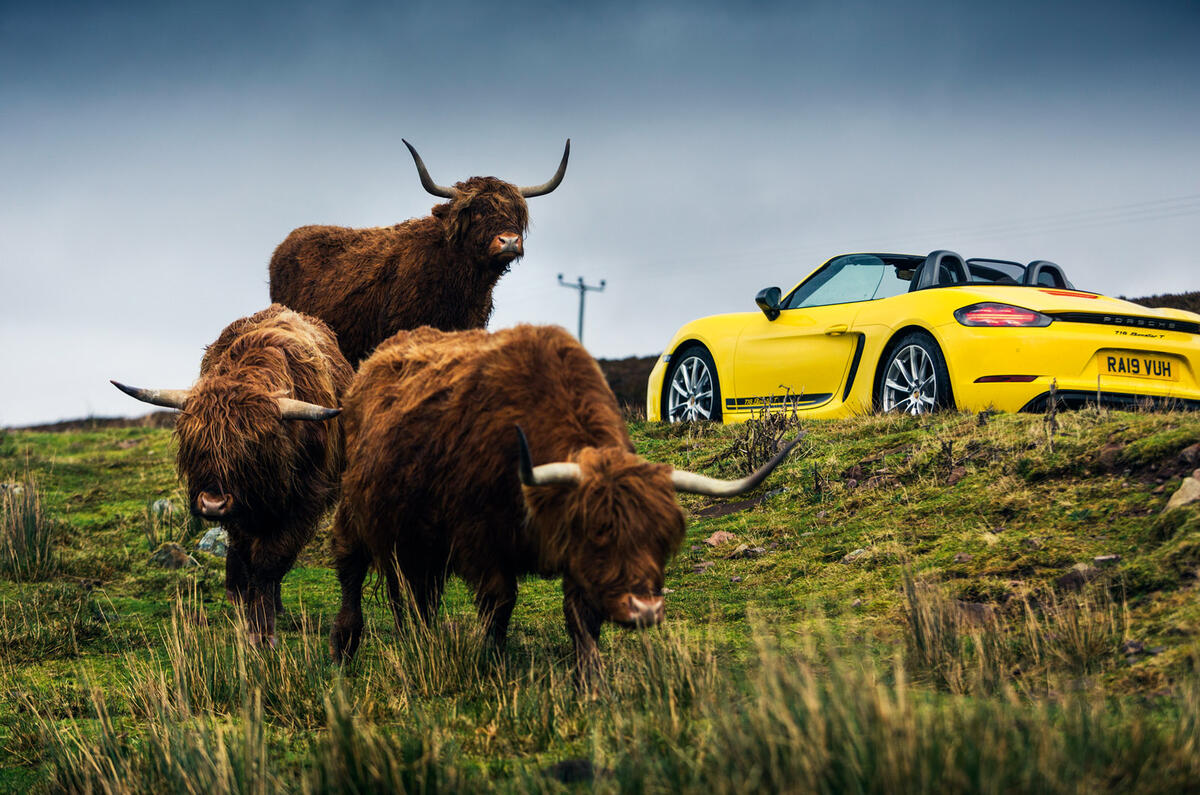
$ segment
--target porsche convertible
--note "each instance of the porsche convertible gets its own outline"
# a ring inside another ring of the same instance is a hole
[[[1045,409],[1051,399],[1068,407],[1094,403],[1113,406],[1157,404],[1200,409],[1200,315],[1180,310],[1149,308],[1072,287],[1061,267],[1043,259],[1028,264],[985,258],[965,259],[941,249],[926,256],[876,253],[847,254],[831,258],[784,295],[778,287],[765,288],[754,298],[759,311],[709,316],[685,324],[673,337],[651,373],[647,393],[647,415],[652,421],[713,420],[738,423],[773,406],[815,417],[832,417],[875,410],[920,413],[940,408],[1013,411]]]

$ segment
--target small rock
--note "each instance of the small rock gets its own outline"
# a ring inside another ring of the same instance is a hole
[[[858,487],[858,480],[853,478],[846,480],[846,487],[848,490],[852,490]]]
[[[1167,649],[1163,646],[1156,646],[1154,647],[1150,647],[1145,650],[1147,654],[1154,655],[1158,655],[1162,653]]]
[[[963,618],[971,623],[984,624],[990,622],[995,618],[996,610],[994,606],[990,604],[960,601],[956,602]]]
[[[730,583],[738,583],[742,582],[743,577],[735,575],[730,577]]]
[[[808,531],[800,533],[800,537],[809,537],[815,535],[815,532],[811,531]]]
[[[704,551],[704,548],[698,545],[690,545],[690,551],[694,553]]]
[[[740,544],[728,557],[732,559],[751,559],[761,557],[766,551],[762,546],[752,547],[746,544]]]
[[[850,606],[853,608],[857,608],[863,606],[863,601],[861,598],[857,598],[852,601]]]
[[[1077,590],[1099,575],[1099,570],[1086,564],[1078,563],[1069,571],[1055,579],[1055,586],[1061,590]]]
[[[715,564],[711,561],[701,561],[692,567],[693,573],[702,573],[711,568]]]
[[[593,781],[599,773],[605,772],[597,769],[591,760],[582,758],[561,761],[544,769],[544,774],[548,777],[567,784]]]
[[[862,548],[858,548],[845,555],[841,560],[842,563],[851,563],[856,561],[866,555],[866,550]]]
[[[199,565],[195,559],[186,552],[182,546],[174,542],[168,542],[159,546],[151,555],[151,562],[161,567],[169,569],[191,568]]]
[[[1124,642],[1120,649],[1121,653],[1127,655],[1134,655],[1144,652],[1144,644],[1140,641],[1130,639]]]
[[[1110,565],[1115,564],[1121,560],[1121,555],[1117,554],[1110,554],[1094,557],[1093,562],[1096,566]]]
[[[781,487],[774,489],[770,490],[764,493],[763,498],[764,500],[783,493],[787,491],[787,487]]]
[[[1196,443],[1182,450],[1178,456],[1178,460],[1186,466],[1200,466],[1200,443]]]
[[[816,516],[817,519],[821,519],[826,518],[828,514],[827,511],[822,510],[817,513]]]
[[[1112,471],[1116,467],[1119,458],[1124,449],[1124,445],[1117,443],[1107,443],[1099,452],[1096,458],[1097,462],[1104,471]]]
[[[209,529],[197,543],[199,549],[215,556],[223,558],[226,557],[228,546],[228,532],[220,526]]]
[[[965,563],[970,561],[973,559],[973,555],[969,553],[961,552],[955,555],[953,559],[954,563]]]
[[[710,535],[703,543],[711,547],[715,547],[721,544],[737,540],[736,536],[732,533],[723,530],[719,530]]]
[[[1185,478],[1179,488],[1172,496],[1169,500],[1164,510],[1165,511],[1184,506],[1195,502],[1200,501],[1200,478],[1196,477],[1197,473],[1195,471],[1192,477]]]
[[[967,473],[964,467],[959,466],[953,468],[947,479],[947,484],[951,486],[955,485],[965,477]]]
[[[664,588],[663,587],[662,592],[663,596],[671,594],[675,592],[675,589],[669,588]]]
[[[1152,490],[1152,494],[1159,495],[1164,493],[1166,487],[1166,483],[1162,483]]]

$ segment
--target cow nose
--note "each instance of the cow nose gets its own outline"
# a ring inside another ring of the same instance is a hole
[[[214,495],[202,490],[197,498],[197,509],[202,516],[209,518],[221,518],[227,515],[231,510],[233,503],[232,495],[228,494]]]
[[[655,626],[662,622],[664,612],[664,601],[662,596],[653,597],[643,600],[631,594],[628,597],[629,620],[639,626]]]
[[[501,252],[512,252],[521,253],[522,247],[521,235],[512,234],[514,235],[496,235],[496,242],[498,243]]]

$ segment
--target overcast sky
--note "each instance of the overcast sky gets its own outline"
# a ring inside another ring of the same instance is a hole
[[[0,427],[81,416],[145,413],[106,382],[109,377],[150,387],[185,387],[195,379],[202,350],[228,322],[266,306],[269,254],[291,229],[303,224],[384,225],[427,213],[436,200],[423,191],[400,137],[413,141],[439,183],[490,174],[524,185],[548,179],[571,137],[571,165],[558,192],[532,200],[526,255],[498,285],[493,329],[524,321],[576,326],[577,294],[557,286],[556,273],[609,285],[588,297],[584,342],[597,357],[656,353],[681,323],[708,313],[749,310],[759,287],[789,287],[834,253],[869,250],[920,253],[948,247],[968,256],[1055,260],[1079,287],[1126,296],[1200,289],[1200,4],[1193,2],[868,2],[486,3],[0,3],[0,374]]]

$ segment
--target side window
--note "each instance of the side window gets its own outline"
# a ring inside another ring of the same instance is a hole
[[[797,289],[788,299],[785,309],[794,309],[865,301],[897,295],[908,290],[911,282],[900,279],[896,268],[883,262],[880,258],[872,255],[848,255],[834,260]]]

